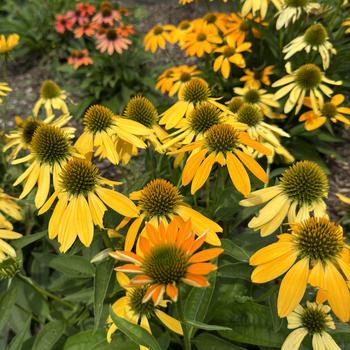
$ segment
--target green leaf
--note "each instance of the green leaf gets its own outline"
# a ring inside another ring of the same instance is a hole
[[[200,322],[199,321],[185,320],[185,323],[190,325],[196,328],[206,330],[231,330],[231,328],[229,327],[220,326],[216,325],[212,325]]]
[[[138,325],[134,324],[130,322],[125,319],[118,316],[114,313],[112,308],[110,305],[110,314],[113,321],[120,331],[121,331],[134,342],[139,345],[143,345],[150,348],[152,350],[162,350],[156,339],[147,331]]]
[[[244,348],[240,347],[229,342],[223,339],[213,335],[205,332],[203,333],[193,339],[193,342],[199,350],[219,350],[217,349],[224,350],[245,350]]]
[[[45,231],[38,232],[34,234],[29,234],[31,235],[24,236],[19,239],[12,242],[12,245],[17,249],[21,249],[37,241],[46,236],[47,236],[47,230],[43,230]]]
[[[278,317],[277,306],[278,289],[275,289],[271,295],[269,296],[268,301],[269,308],[274,331],[277,332],[281,329],[283,323],[283,319],[282,319]]]
[[[0,331],[2,330],[7,323],[8,320],[10,315],[11,315],[11,311],[16,301],[17,297],[17,289],[14,285],[4,293],[1,298],[0,303]]]
[[[221,240],[222,244],[222,248],[224,249],[223,255],[224,254],[228,255],[241,262],[248,262],[249,258],[249,254],[242,248],[229,239],[223,239]]]
[[[114,260],[107,260],[97,265],[95,274],[94,283],[94,320],[95,330],[98,328],[101,320],[104,301],[107,291],[113,270]]]
[[[51,322],[46,324],[38,334],[35,339],[35,341],[33,345],[33,350],[48,350],[52,349],[55,344],[60,338],[63,334],[65,330],[65,323],[62,321],[53,321]]]
[[[17,334],[11,343],[8,349],[9,350],[21,350],[22,348],[22,346],[25,340],[31,336],[30,333],[29,327],[31,322],[31,315],[25,322],[23,327],[20,333]]]
[[[212,322],[221,324],[232,328],[232,331],[219,331],[220,335],[225,338],[236,342],[269,347],[275,347],[280,348],[288,332],[285,328],[284,330],[279,332],[274,331],[269,307],[251,302],[239,303],[230,301],[225,299],[225,302],[222,301],[221,306],[216,307],[213,312],[213,317]]]
[[[94,277],[94,268],[92,264],[87,260],[80,256],[60,256],[53,259],[49,262],[49,266],[54,269],[66,274],[78,277]]]
[[[200,322],[205,320],[209,309],[214,292],[215,288],[217,272],[210,274],[209,280],[210,286],[206,288],[192,288],[186,299],[184,310],[185,318],[191,320]],[[189,334],[190,338],[192,337],[193,327],[189,328]]]
[[[218,273],[218,277],[219,276],[223,278],[237,279],[241,279],[249,281],[251,280],[251,277],[252,267],[250,266],[246,263],[240,262],[236,262],[238,263],[227,263],[219,267]]]

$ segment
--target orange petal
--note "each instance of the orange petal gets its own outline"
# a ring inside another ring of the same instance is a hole
[[[217,269],[217,266],[213,264],[209,263],[196,263],[191,265],[187,268],[187,272],[192,274],[199,275],[206,275],[213,271]]]
[[[166,288],[166,294],[175,302],[177,301],[178,295],[178,289],[175,283],[169,283]]]
[[[111,252],[109,255],[114,258],[118,260],[130,262],[136,264],[141,264],[143,263],[143,259],[134,253],[125,251],[114,251],[116,252]]]
[[[200,275],[188,274],[186,274],[185,278],[182,278],[182,281],[187,284],[196,287],[208,287],[209,285],[207,278]]]
[[[188,262],[191,263],[198,263],[207,261],[212,259],[216,257],[221,254],[224,250],[221,248],[210,248],[212,249],[207,249],[199,252],[195,254],[190,258]]]

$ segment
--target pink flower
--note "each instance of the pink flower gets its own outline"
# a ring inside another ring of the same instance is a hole
[[[101,4],[100,11],[93,17],[93,21],[99,24],[107,23],[108,24],[112,26],[113,26],[115,21],[119,21],[121,20],[121,16],[120,12],[114,9],[113,8],[111,4],[107,2]]]
[[[67,30],[71,32],[74,24],[74,22],[69,16],[65,15],[56,15],[56,19],[55,26],[57,32],[59,33],[63,33]]]
[[[81,14],[81,15],[86,17],[87,16],[91,16],[95,13],[96,9],[97,8],[93,5],[87,2],[85,3],[81,2],[76,5],[76,10],[78,10]]]
[[[97,36],[97,48],[102,53],[107,51],[109,55],[112,55],[115,51],[116,53],[121,54],[123,50],[126,50],[131,43],[132,42],[128,39],[118,34],[118,29],[114,28],[116,29],[109,29],[104,33]]]
[[[89,53],[87,49],[82,49],[84,50],[72,50],[71,53],[70,57],[68,59],[68,64],[73,65],[74,68],[77,69],[81,66],[84,65],[89,65],[93,63],[92,59],[89,57]]]

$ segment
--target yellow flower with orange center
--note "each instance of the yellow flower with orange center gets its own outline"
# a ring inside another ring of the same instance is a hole
[[[222,166],[227,166],[228,171],[233,184],[237,190],[245,196],[249,194],[251,190],[251,186],[249,177],[245,167],[246,167],[259,179],[266,184],[269,181],[266,173],[260,165],[250,156],[240,150],[246,145],[266,155],[270,155],[271,151],[260,143],[251,139],[248,134],[235,128],[229,124],[218,124],[211,127],[207,132],[202,140],[198,140],[175,151],[169,152],[171,154],[187,152],[193,152],[187,160],[182,175],[182,184],[185,186],[192,182],[191,187],[191,193],[194,194],[202,187],[209,177],[213,167],[216,163]]]
[[[208,262],[222,253],[224,249],[218,248],[212,248],[199,251],[206,239],[207,232],[202,233],[196,238],[191,226],[191,221],[180,223],[175,219],[166,227],[162,224],[157,228],[150,224],[146,225],[147,236],[140,236],[139,246],[142,256],[128,251],[116,251],[109,254],[117,260],[129,262],[124,265],[116,267],[117,271],[137,274],[130,282],[134,285],[145,286],[147,289],[142,301],[144,304],[152,298],[154,305],[159,305],[163,299],[165,294],[172,300],[176,302],[179,294],[178,285],[181,283],[196,287],[207,287],[209,284],[207,275],[211,272],[217,269],[216,265]]]

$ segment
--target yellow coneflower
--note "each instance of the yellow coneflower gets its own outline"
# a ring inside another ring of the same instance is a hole
[[[193,56],[202,57],[205,53],[209,54],[212,53],[216,46],[218,44],[222,43],[222,40],[218,33],[217,27],[210,26],[202,20],[195,23],[191,32],[189,32],[185,35],[181,44],[181,48],[185,51],[188,56]]]
[[[160,307],[165,308],[167,307],[167,302],[163,300],[156,305],[150,300],[143,302],[147,290],[147,286],[133,286],[126,274],[117,271],[117,280],[120,286],[126,291],[125,295],[117,300],[112,306],[113,312],[118,316],[124,318],[130,322],[136,324],[141,324],[139,325],[151,334],[151,330],[148,319],[149,319],[155,316],[167,327],[174,332],[180,335],[183,335],[181,323],[176,319],[170,316],[160,309]],[[110,344],[112,340],[112,336],[118,329],[114,323],[110,315],[107,320],[108,326],[107,340]],[[140,345],[140,350],[145,350],[144,346]]]
[[[184,87],[185,84],[195,77],[201,74],[202,72],[196,68],[198,67],[196,66],[192,66],[182,65],[177,67],[173,67],[174,71],[173,75],[174,81],[172,86],[169,91],[169,96],[173,96]]]
[[[342,227],[335,224],[326,217],[319,218],[311,217],[299,223],[291,224],[291,233],[278,234],[278,242],[269,245],[256,252],[250,259],[250,264],[256,266],[251,276],[253,283],[266,283],[286,273],[281,283],[277,302],[278,316],[283,317],[288,316],[296,307],[303,297],[308,283],[315,287],[327,290],[328,301],[333,311],[341,321],[346,322],[350,319],[350,293],[346,282],[350,277],[350,265],[345,257],[349,252],[349,247],[345,244]]]
[[[145,35],[144,40],[145,50],[154,53],[156,52],[158,48],[163,49],[165,49],[166,45],[167,42],[172,43],[171,44],[175,42],[175,38],[170,33],[176,29],[176,27],[172,25],[163,25],[159,25],[159,24],[155,26]]]
[[[323,101],[318,103],[320,109],[316,111],[310,110],[304,113],[299,117],[299,121],[304,122],[305,129],[309,131],[314,130],[322,126],[328,119],[334,123],[341,122],[350,127],[350,121],[344,114],[350,115],[350,108],[346,107],[340,107],[339,105],[343,103],[345,99],[343,94],[338,94],[333,96],[329,102],[325,102]],[[312,108],[311,100],[308,98],[304,98],[304,105],[310,108]]]
[[[224,112],[215,106],[207,102],[203,102],[197,104],[187,118],[183,119],[184,120],[175,127],[179,128],[163,140],[164,143],[162,147],[164,149],[168,149],[172,146],[177,144],[181,145],[185,145],[197,140],[201,140],[209,129],[214,125],[225,123],[231,123],[234,127],[245,130],[247,125],[237,122],[235,122],[230,114]]]
[[[278,80],[272,84],[272,87],[283,87],[275,93],[274,97],[277,101],[289,93],[289,96],[284,106],[284,112],[288,113],[295,108],[295,113],[299,112],[304,101],[305,96],[310,95],[311,102],[314,110],[317,110],[319,106],[319,102],[323,102],[323,97],[322,93],[329,97],[334,92],[325,84],[337,85],[341,85],[343,81],[336,81],[328,79],[318,66],[312,63],[303,65],[293,72],[289,61],[285,66],[288,75]]]
[[[20,36],[17,34],[10,34],[6,39],[5,35],[1,34],[0,37],[0,54],[8,54],[11,50],[12,52],[13,48],[17,46],[20,39]]]
[[[248,103],[253,104],[259,107],[265,116],[272,119],[283,119],[285,116],[277,114],[278,113],[273,112],[271,108],[279,108],[280,104],[274,98],[273,94],[267,93],[266,89],[257,89],[249,87],[242,88],[238,87],[233,89],[237,95],[242,96],[244,102]]]
[[[197,104],[203,102],[207,102],[223,110],[228,110],[225,106],[216,101],[220,98],[215,98],[211,97],[211,92],[209,87],[206,81],[200,78],[193,78],[187,82],[179,92],[179,97],[177,102],[167,110],[161,114],[160,124],[165,126],[166,130],[176,127],[180,123],[181,123],[184,116],[189,116],[189,115]]]
[[[165,70],[158,76],[156,85],[154,86],[163,94],[168,93],[172,87],[174,83],[175,79],[174,78],[174,74],[175,70],[174,67],[172,67]]]
[[[1,187],[0,189],[0,226],[5,229],[12,230],[13,226],[11,222],[2,214],[4,214],[17,221],[22,220],[23,218],[20,206],[16,203],[16,198],[13,197],[5,193],[3,189]]]
[[[52,115],[54,110],[60,110],[64,114],[69,114],[68,108],[65,101],[66,97],[65,91],[61,90],[61,89],[54,81],[50,80],[45,80],[42,84],[40,90],[40,96],[39,100],[35,104],[33,110],[33,114],[35,117],[38,116],[41,106],[44,106],[46,113],[48,117]]]
[[[178,25],[174,31],[170,34],[173,38],[174,41],[179,43],[181,45],[186,34],[190,32],[193,28],[193,22],[189,20],[182,20]]]
[[[214,71],[216,72],[221,69],[221,73],[226,80],[229,76],[231,71],[231,62],[240,68],[244,68],[246,64],[242,52],[246,51],[248,52],[250,51],[251,43],[249,42],[245,42],[239,45],[233,42],[226,45],[224,45],[214,50],[215,53],[222,53],[215,60],[213,66]]]
[[[60,178],[59,183],[52,195],[39,211],[39,215],[44,214],[53,204],[58,197],[58,201],[50,219],[48,230],[49,238],[54,239],[57,237],[60,244],[60,251],[65,252],[69,249],[77,238],[87,247],[91,245],[93,239],[94,229],[94,224],[103,227],[103,217],[106,210],[107,206],[124,216],[133,217],[138,215],[138,210],[132,201],[122,194],[111,189],[102,187],[104,185],[114,185],[119,183],[103,178],[99,174],[98,168],[90,162],[84,159],[71,158],[64,166],[60,174]]]
[[[274,65],[269,65],[271,66],[267,66],[262,69],[245,69],[244,71],[245,75],[240,78],[240,81],[244,82],[246,84],[243,86],[250,88],[258,90],[261,86],[261,84],[267,85],[267,86],[271,85],[271,82],[269,76],[273,74]]]
[[[206,14],[201,18],[193,21],[195,23],[201,21],[205,23],[209,28],[212,27],[222,32],[225,30],[226,24],[226,19],[227,15],[226,13],[218,12],[209,12]]]
[[[161,142],[168,135],[158,124],[158,120],[159,118],[157,110],[151,101],[145,97],[141,96],[136,96],[131,98],[126,106],[123,114],[125,118],[135,121],[143,125],[148,129],[154,131],[143,137],[150,141],[154,146],[157,151],[161,146],[160,140]]]
[[[193,194],[202,187],[210,175],[213,166],[216,162],[221,166],[227,166],[230,177],[234,186],[238,191],[246,196],[250,193],[251,188],[249,176],[245,168],[246,167],[259,179],[266,184],[269,181],[267,175],[261,166],[250,156],[240,150],[246,145],[266,155],[272,154],[270,150],[258,142],[251,139],[248,134],[235,128],[229,124],[218,124],[211,127],[206,133],[204,138],[183,147],[176,151],[168,152],[172,154],[187,152],[192,152],[191,156],[187,159],[182,175],[182,184],[185,186],[192,182],[191,187],[191,193]]]
[[[6,97],[8,93],[12,91],[12,90],[8,85],[6,82],[0,82],[0,104],[4,103],[3,102],[3,98],[1,97]]]
[[[141,231],[141,236],[145,234],[145,228],[141,228],[144,221],[149,222],[157,227],[162,223],[166,225],[174,218],[180,221],[184,221],[191,220],[194,231],[200,234],[205,231],[207,231],[206,241],[212,245],[222,245],[217,233],[222,232],[222,228],[216,223],[190,207],[184,200],[177,187],[167,180],[159,178],[160,179],[151,180],[142,190],[131,193],[130,198],[137,202],[137,206],[140,212],[139,217],[133,221],[127,233],[125,241],[125,250],[130,251],[133,247],[140,231]]]
[[[261,143],[272,151],[272,155],[267,156],[269,163],[273,163],[274,155],[278,154],[285,158],[289,162],[293,162],[294,158],[281,144],[279,139],[281,136],[286,137],[290,137],[290,135],[277,126],[268,124],[263,121],[263,115],[259,108],[251,104],[244,103],[238,110],[234,118],[237,122],[245,124],[248,126],[245,130],[251,138]],[[244,150],[255,158],[262,156],[259,152],[249,147]]]
[[[316,2],[312,2],[312,0],[279,0],[281,3],[280,9],[277,14],[276,29],[278,30],[284,27],[287,28],[290,23],[295,23],[300,17],[304,13],[308,14],[309,13],[316,9],[316,10],[320,9],[321,5]]]
[[[307,335],[312,336],[312,344],[313,350],[325,349],[326,350],[341,350],[341,349],[327,332],[327,330],[335,330],[335,325],[331,315],[328,313],[332,310],[329,306],[307,301],[305,308],[299,305],[295,308],[291,314],[287,316],[288,324],[288,328],[293,330],[287,337],[282,346],[281,350],[298,350],[300,347],[302,342]]]
[[[6,144],[3,149],[4,153],[5,152],[13,147],[13,149],[9,157],[12,159],[16,158],[20,151],[29,149],[35,130],[40,126],[44,124],[49,124],[60,128],[68,135],[72,138],[74,137],[75,128],[71,127],[63,127],[68,123],[71,118],[70,114],[65,114],[55,119],[54,115],[49,116],[43,120],[41,120],[35,117],[29,117],[24,120],[23,121],[20,117],[16,117],[15,122],[16,122],[17,130],[12,131],[6,135]]]
[[[0,218],[0,263],[4,261],[9,258],[16,258],[16,252],[14,248],[8,243],[4,240],[13,239],[17,239],[22,237],[22,234],[12,231],[12,227],[10,230],[6,225],[5,226],[2,220]]]
[[[118,139],[121,139],[133,146],[141,148],[146,148],[146,144],[139,137],[147,135],[152,131],[143,125],[133,120],[131,120],[117,116],[108,108],[101,105],[93,105],[88,108],[83,117],[84,131],[77,140],[75,145],[80,152],[85,155],[94,152],[94,148],[97,148],[96,153],[94,153],[102,158],[107,158],[112,164],[118,164],[121,157],[117,150]]]
[[[52,173],[54,187],[57,188],[61,169],[71,156],[82,157],[75,152],[71,144],[69,136],[63,130],[56,126],[44,124],[35,129],[31,140],[30,153],[25,157],[14,160],[11,164],[17,164],[27,162],[31,164],[17,179],[14,184],[14,187],[25,181],[22,193],[19,198],[21,199],[27,196],[37,183],[37,192],[35,198],[35,204],[38,209],[43,205],[47,198],[49,193]]]
[[[166,228],[161,222],[158,229],[151,224],[146,224],[147,236],[140,236],[139,245],[142,255],[137,255],[128,251],[116,251],[109,254],[116,259],[130,263],[116,268],[117,271],[132,273],[136,273],[138,275],[131,279],[131,283],[135,285],[144,286],[147,290],[142,300],[144,304],[152,298],[155,305],[158,305],[163,299],[165,292],[171,300],[176,302],[178,298],[178,284],[183,283],[196,287],[205,287],[209,286],[207,275],[211,272],[217,269],[217,265],[207,262],[222,253],[224,249],[218,248],[214,248],[198,251],[206,240],[207,233],[198,233],[201,235],[196,239],[191,227],[191,221],[180,223],[174,219]]]
[[[291,57],[296,53],[300,51],[305,50],[308,54],[312,51],[317,51],[321,56],[324,70],[328,70],[330,63],[330,54],[336,54],[336,50],[334,49],[332,44],[329,40],[328,34],[326,30],[322,24],[317,23],[312,25],[305,31],[303,35],[296,38],[283,48],[283,52],[285,55],[284,59],[287,60]]]
[[[267,13],[269,2],[269,0],[245,0],[242,7],[242,16],[246,16],[249,14],[255,16],[257,12],[260,12],[260,18],[263,19],[265,18]],[[279,7],[279,1],[281,0],[271,0],[278,9]]]
[[[328,195],[329,184],[326,174],[318,164],[310,161],[299,161],[284,171],[279,183],[275,186],[269,187],[253,192],[245,199],[240,202],[240,205],[249,207],[268,203],[259,211],[258,215],[249,222],[248,226],[256,230],[260,230],[260,235],[265,236],[271,234],[282,224],[287,215],[289,223],[299,222],[309,217],[311,212],[315,217],[320,217],[326,215],[326,205],[324,200]]]

